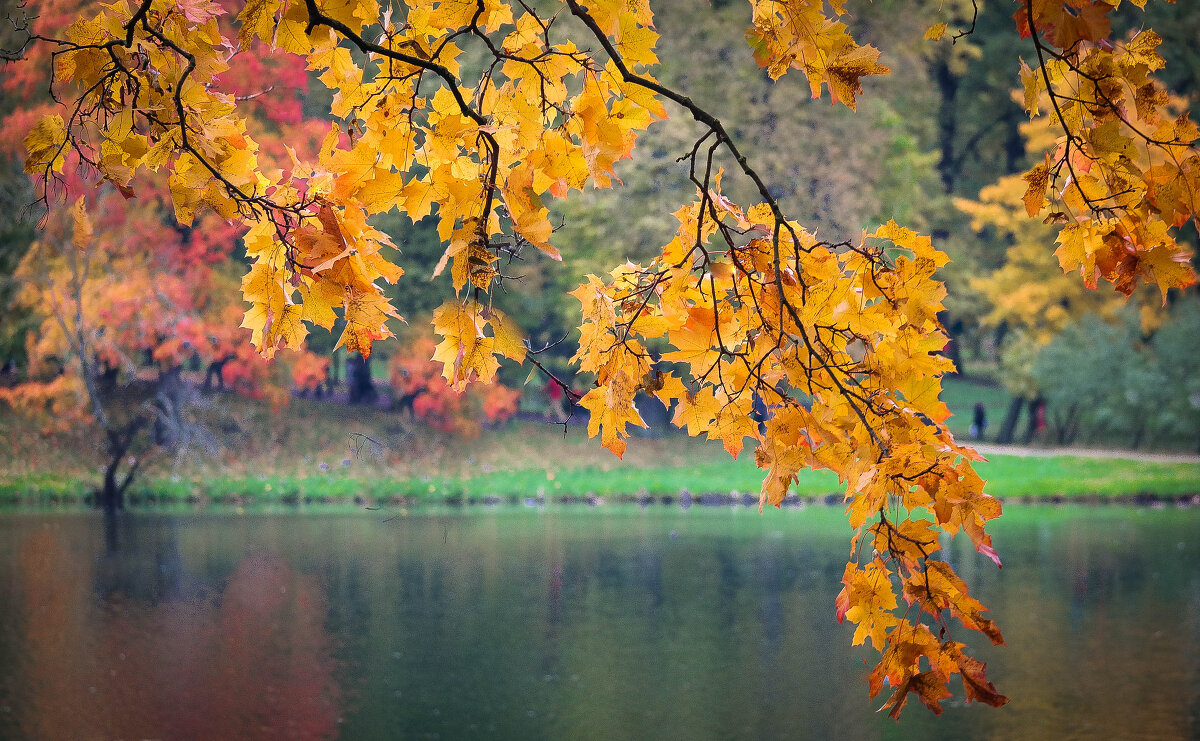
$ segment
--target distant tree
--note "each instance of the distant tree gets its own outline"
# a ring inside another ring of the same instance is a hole
[[[1180,302],[1173,308],[1171,321],[1153,335],[1151,347],[1164,382],[1158,392],[1168,397],[1162,406],[1163,424],[1170,434],[1182,436],[1191,440],[1196,450],[1200,453],[1200,351],[1200,301],[1193,296],[1191,300]]]
[[[96,502],[104,508],[121,508],[125,493],[148,453],[185,448],[200,430],[192,422],[193,388],[180,377],[184,368],[196,365],[205,370],[203,387],[232,390],[279,405],[287,401],[287,368],[273,368],[247,343],[252,333],[237,326],[244,312],[238,294],[241,266],[235,256],[244,227],[207,208],[185,224],[175,217],[170,185],[126,170],[117,183],[97,184],[87,171],[82,153],[64,153],[64,174],[56,184],[74,196],[74,209],[50,211],[36,239],[22,240],[16,220],[4,252],[20,259],[11,276],[11,301],[3,308],[23,331],[22,366],[0,397],[47,429],[93,421],[99,429],[105,464]],[[307,84],[303,65],[279,54],[257,58],[244,55],[220,74],[221,83],[242,100],[260,131],[264,161],[287,159],[287,148],[306,153],[319,141],[301,114],[298,90]],[[0,152],[16,153],[31,123],[57,106],[38,81],[50,73],[52,49],[35,45],[22,65],[7,65],[0,92],[12,104],[0,117]],[[79,0],[49,0],[39,6],[35,29],[54,32],[78,18]],[[287,353],[315,372],[315,360],[304,349]],[[29,210],[27,203],[10,205],[14,211]]]
[[[440,431],[471,438],[479,434],[482,422],[497,424],[507,421],[517,412],[521,394],[519,390],[506,387],[496,379],[487,384],[475,384],[461,390],[455,390],[443,375],[443,365],[432,360],[436,348],[430,338],[418,338],[408,343],[391,360],[389,369],[395,404],[399,412],[408,411],[417,419]]]
[[[1195,358],[1194,341],[1200,340],[1200,311],[1195,296],[1179,301],[1148,341],[1137,316],[1127,311],[1116,324],[1089,315],[1066,329],[1039,352],[1032,371],[1047,403],[1047,424],[1054,439],[1062,445],[1080,439],[1122,443],[1135,449],[1150,440],[1196,440],[1200,418],[1200,367]],[[1079,383],[1078,368],[1088,368],[1088,374],[1102,380],[1101,384]]]

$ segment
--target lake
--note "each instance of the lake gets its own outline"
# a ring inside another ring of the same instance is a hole
[[[965,538],[951,544],[947,556],[998,620],[1009,646],[992,648],[981,635],[959,631],[1011,702],[1001,709],[961,704],[961,686],[938,719],[913,699],[898,724],[876,711],[884,699],[867,700],[865,677],[877,655],[849,645],[853,630],[833,617],[850,536],[839,508],[813,507],[758,513],[756,508],[633,506],[508,507],[398,512],[126,514],[111,528],[95,513],[5,514],[0,522],[0,739],[181,738],[830,739],[1194,739],[1200,737],[1200,509],[1010,506],[991,529],[1006,567],[1001,571],[971,551]]]

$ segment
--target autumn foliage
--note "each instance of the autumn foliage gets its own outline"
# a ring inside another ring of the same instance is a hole
[[[1041,163],[1026,173],[1025,207],[1030,218],[1049,211],[1046,220],[1059,224],[1057,257],[1065,272],[1078,271],[1089,288],[1102,278],[1127,296],[1141,280],[1158,285],[1165,301],[1168,288],[1190,286],[1195,280],[1188,251],[1170,231],[1192,220],[1200,201],[1200,157],[1194,145],[1200,129],[1151,75],[1165,63],[1156,50],[1162,38],[1151,29],[1143,29],[1126,40],[1111,41],[1110,12],[1117,3],[1092,1],[1082,3],[1030,2],[1015,14],[1020,36],[1033,40],[1038,62],[1035,69],[1023,64],[1024,104],[1032,117],[1044,112],[1063,134]]]
[[[468,437],[479,435],[481,418],[492,424],[503,423],[516,414],[521,394],[520,390],[507,387],[494,378],[487,384],[471,384],[457,390],[443,375],[445,365],[433,359],[436,349],[432,339],[425,337],[405,345],[389,362],[389,374],[395,401],[401,409],[409,409],[414,417],[441,431]]]
[[[958,624],[1002,644],[1001,633],[941,554],[940,536],[964,534],[980,553],[1000,564],[984,526],[1001,512],[971,465],[980,456],[952,439],[939,393],[946,337],[937,320],[946,292],[934,275],[947,258],[927,238],[893,222],[865,231],[861,239],[827,243],[790,217],[717,116],[654,78],[656,31],[648,2],[566,0],[543,12],[501,0],[414,2],[384,12],[374,0],[229,3],[206,0],[122,0],[76,20],[56,38],[53,87],[62,103],[28,134],[26,167],[50,194],[72,155],[123,192],[134,192],[139,176],[166,183],[176,220],[186,227],[213,215],[244,226],[249,272],[242,278],[243,325],[262,356],[301,349],[311,326],[344,326],[338,344],[367,356],[397,316],[381,288],[402,278],[387,236],[370,225],[371,216],[397,208],[415,221],[432,214],[446,249],[435,273],[449,272],[455,293],[434,315],[436,373],[415,360],[399,372],[398,389],[423,385],[430,411],[473,382],[492,384],[502,358],[542,366],[520,330],[489,300],[512,259],[559,259],[547,201],[618,182],[615,165],[630,155],[640,132],[672,111],[694,118],[702,133],[685,156],[696,198],[674,212],[679,230],[652,260],[589,276],[576,292],[584,319],[575,363],[596,382],[578,403],[590,412],[589,432],[620,456],[631,426],[643,426],[636,395],[657,395],[688,433],[718,439],[736,457],[749,439],[764,477],[760,501],[778,505],[801,468],[830,468],[844,481],[853,548],[836,610],[883,654],[869,681],[872,697],[889,685],[894,716],[912,693],[937,713],[952,675],[960,675],[967,700],[1006,703],[951,632]],[[1197,127],[1173,111],[1151,75],[1161,64],[1152,32],[1112,41],[1107,18],[1121,0],[1024,0],[1017,7],[1014,43],[1023,37],[1034,64],[1024,74],[1030,114],[1050,116],[1061,137],[1027,179],[1027,213],[1059,224],[1059,261],[1092,285],[1101,277],[1127,293],[1141,280],[1169,289],[1195,280],[1174,231],[1194,219]],[[842,1],[752,0],[751,53],[773,80],[798,70],[814,95],[855,109],[864,77],[885,75],[879,50],[853,40]],[[300,60],[333,92],[329,124],[312,152],[284,145],[276,158],[255,132],[244,96],[225,76],[233,63],[266,50]],[[748,204],[724,196],[722,177],[744,179],[758,195]]]

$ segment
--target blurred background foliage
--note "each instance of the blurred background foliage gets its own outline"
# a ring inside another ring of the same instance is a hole
[[[1013,98],[1022,50],[1013,30],[1011,3],[992,0],[884,0],[849,2],[856,38],[879,47],[892,74],[870,82],[856,113],[811,97],[804,81],[787,77],[775,84],[755,65],[744,43],[750,6],[731,0],[683,0],[657,3],[659,79],[717,114],[793,217],[826,241],[852,240],[890,218],[929,235],[952,259],[942,272],[949,292],[943,319],[953,339],[947,350],[961,370],[952,394],[959,417],[970,417],[973,399],[1008,402],[988,415],[1006,417],[986,434],[1005,443],[1024,436],[1061,444],[1089,440],[1115,444],[1196,447],[1200,432],[1200,309],[1195,288],[1166,298],[1135,296],[1127,307],[1109,291],[1088,292],[1058,268],[1049,231],[1019,216],[1021,191],[1005,178],[1023,170],[1046,143]],[[695,195],[680,157],[690,151],[699,130],[685,115],[676,115],[643,134],[633,158],[617,166],[622,185],[551,203],[561,264],[529,251],[501,268],[510,279],[494,294],[497,304],[522,324],[547,367],[567,378],[580,318],[578,302],[567,294],[589,273],[602,273],[628,260],[645,261],[669,240],[677,224],[671,213]],[[401,215],[385,214],[374,224],[392,237],[406,273],[390,296],[409,325],[398,329],[399,341],[377,347],[384,361],[430,334],[429,315],[451,293],[447,276],[432,277],[444,249],[430,220],[414,223]],[[34,237],[34,219],[20,215],[32,196],[13,153],[0,157],[0,258],[0,365],[14,378],[25,368],[25,336],[32,324],[27,310],[14,303],[13,271]],[[1144,16],[1133,6],[1121,12],[1118,28],[1151,26],[1162,34],[1168,63],[1160,78],[1195,109],[1200,60],[1200,8],[1193,2],[1153,3]],[[306,116],[328,111],[328,92],[314,83],[303,105]],[[726,195],[747,205],[755,200],[746,183],[731,177]],[[922,38],[931,16],[949,24],[947,36],[937,43]],[[309,349],[331,355],[334,341],[314,331]],[[508,368],[501,378],[514,387],[526,380],[523,369]],[[388,376],[387,362],[374,362],[366,372],[381,382]],[[344,357],[334,356],[333,377],[345,379]],[[18,101],[0,90],[0,109],[11,109]],[[1196,243],[1195,225],[1187,225],[1182,238]],[[529,392],[527,387],[526,404],[538,409],[538,395]]]

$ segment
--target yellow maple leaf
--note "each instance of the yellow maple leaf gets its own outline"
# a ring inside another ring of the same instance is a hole
[[[1031,217],[1036,216],[1042,208],[1049,183],[1049,153],[1046,153],[1044,162],[1039,164],[1023,175],[1023,179],[1028,183],[1028,187],[1023,197],[1026,213]]]
[[[283,3],[278,0],[248,0],[237,18],[241,28],[239,35],[239,46],[242,51],[247,50],[255,37],[267,42],[271,41],[274,33],[275,25],[275,16]]]
[[[345,344],[350,351],[359,351],[365,359],[370,356],[373,342],[394,335],[386,326],[388,317],[401,318],[385,297],[379,290],[363,292],[347,289],[344,304],[345,329],[335,348]]]
[[[319,280],[307,280],[298,288],[304,312],[303,319],[310,322],[331,331],[337,319],[334,309],[343,305],[344,299],[344,289],[340,286],[329,281]]]
[[[495,340],[482,334],[486,323],[477,304],[450,300],[434,311],[432,322],[435,332],[444,338],[436,347],[432,359],[443,364],[442,375],[455,390],[460,391],[466,388],[467,383],[477,380],[483,383],[491,382],[500,364],[493,355]]]
[[[624,371],[619,371],[610,378],[609,383],[591,390],[580,399],[578,404],[589,411],[589,420],[588,431],[589,437],[594,437],[602,430],[602,445],[621,458],[626,449],[627,425],[632,424],[641,427],[646,426],[634,404],[634,397],[639,383],[632,379]]]
[[[497,309],[493,308],[488,311],[489,316],[488,321],[492,329],[494,342],[493,347],[494,351],[519,363],[524,360],[527,350],[525,343],[525,334],[519,325],[510,317]]]
[[[1160,289],[1164,306],[1166,303],[1168,290],[1172,288],[1184,289],[1196,283],[1196,276],[1192,267],[1189,253],[1175,243],[1158,245],[1138,253],[1139,261],[1149,272]]]
[[[252,333],[251,341],[265,359],[273,358],[280,343],[291,349],[302,350],[307,331],[303,323],[302,306],[290,304],[274,308],[262,303],[254,303],[246,313],[243,321],[240,326],[250,329]]]
[[[853,645],[860,645],[869,637],[876,650],[883,650],[887,640],[887,633],[900,622],[893,611],[899,606],[888,570],[880,558],[876,558],[863,569],[854,564],[847,564],[842,582],[844,586],[836,601],[838,620],[848,619],[857,625],[853,641]]]
[[[78,196],[73,208],[73,228],[72,241],[75,247],[85,250],[90,244],[93,237],[93,228],[87,212],[84,196]]]
[[[532,164],[527,162],[516,166],[509,171],[502,188],[502,193],[512,219],[514,231],[554,259],[561,261],[561,254],[549,242],[553,229],[549,219],[549,211],[542,203],[533,186],[534,173]]]
[[[24,168],[25,173],[37,175],[47,170],[61,173],[65,160],[67,130],[61,115],[54,114],[43,117],[24,139],[27,156]]]

